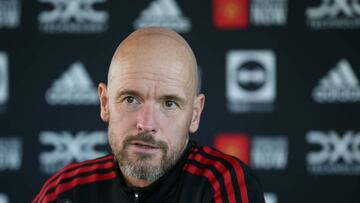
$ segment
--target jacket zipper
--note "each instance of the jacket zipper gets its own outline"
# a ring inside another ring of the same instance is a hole
[[[134,195],[135,197],[134,202],[137,203],[139,202],[139,194],[135,192]]]

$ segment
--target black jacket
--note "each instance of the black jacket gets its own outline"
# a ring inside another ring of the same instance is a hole
[[[239,160],[231,156],[227,155],[207,146],[199,146],[194,142],[190,141],[179,161],[174,167],[163,176],[149,186],[143,188],[131,187],[127,186],[116,162],[112,154],[101,158],[73,164],[67,166],[49,179],[44,185],[39,193],[32,202],[35,203],[50,202],[73,203],[106,203],[115,202],[126,203],[131,202],[148,203],[172,203],[176,202],[187,203],[213,202],[218,203],[234,202],[243,203],[264,203],[263,193],[259,182],[246,165]]]

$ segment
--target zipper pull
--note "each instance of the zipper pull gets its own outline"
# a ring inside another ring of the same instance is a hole
[[[135,203],[138,203],[139,201],[139,194],[135,192],[134,194],[135,198],[134,201],[135,199]]]

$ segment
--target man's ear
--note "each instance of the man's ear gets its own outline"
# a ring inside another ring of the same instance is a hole
[[[106,84],[102,83],[99,83],[98,88],[98,94],[100,101],[100,116],[103,121],[108,122],[109,120],[109,115],[108,98],[108,92]]]
[[[200,119],[202,111],[204,107],[205,101],[205,95],[203,94],[199,94],[195,99],[193,110],[193,113],[191,123],[189,128],[189,132],[191,133],[195,133],[198,129],[200,123]]]

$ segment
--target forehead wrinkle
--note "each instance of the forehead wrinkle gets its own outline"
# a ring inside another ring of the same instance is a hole
[[[121,77],[121,78],[126,80],[129,79],[139,79],[152,80],[156,80],[160,82],[165,83],[169,81],[171,82],[174,81],[181,81],[181,79],[177,77],[171,77],[171,76],[159,73],[156,73],[148,71],[121,71],[123,72],[119,74],[121,75],[115,76],[117,75],[112,75],[113,80],[115,78]]]
[[[167,92],[171,94],[177,94],[183,98],[185,98],[186,93],[188,88],[188,84],[189,82],[182,81],[181,78],[173,77],[171,77],[167,75],[163,76],[162,74],[150,72],[136,71],[132,71],[130,72],[125,72],[113,77],[113,79],[114,79],[118,78],[119,82],[120,80],[122,85],[121,85],[119,89],[121,90],[126,89],[131,89],[131,85],[136,84],[133,86],[136,86],[142,82],[136,81],[133,84],[129,85],[127,84],[134,82],[130,80],[144,79],[142,80],[154,81],[156,84],[161,83],[165,85],[155,86],[154,89],[155,95],[157,95],[159,89],[160,91],[167,88],[167,90],[161,94],[167,95]],[[175,90],[171,90],[173,86]]]
[[[109,75],[108,83],[109,87],[112,86],[113,82],[117,80],[119,80],[124,82],[129,79],[137,79],[152,80],[156,80],[161,83],[164,83],[168,86],[178,86],[178,85],[182,86],[184,90],[188,93],[192,94],[195,91],[193,90],[197,91],[196,82],[190,74],[188,73],[186,78],[182,77],[179,77],[171,76],[168,74],[156,73],[148,71],[130,71],[122,68],[118,68],[117,71],[112,71]],[[186,70],[181,70],[175,75],[182,75],[182,73],[180,73]],[[175,83],[178,82],[178,84]],[[118,73],[113,73],[116,72]]]

